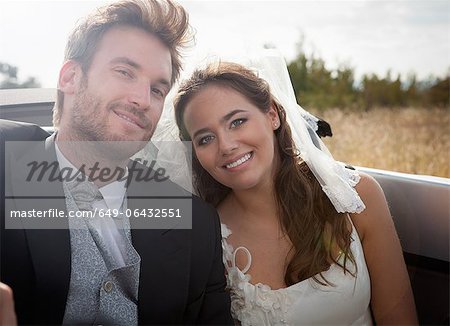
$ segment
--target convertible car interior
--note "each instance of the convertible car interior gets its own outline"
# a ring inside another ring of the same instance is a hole
[[[449,231],[450,209],[450,179],[437,177],[407,174],[359,167],[354,167],[358,170],[364,171],[376,178],[385,192],[402,246],[414,294],[420,324],[449,324]],[[4,167],[5,142],[13,141],[44,140],[51,133],[51,111],[54,101],[54,90],[0,90],[0,168]],[[4,215],[4,203],[0,203],[0,214]],[[4,180],[0,180],[2,192],[4,194]]]

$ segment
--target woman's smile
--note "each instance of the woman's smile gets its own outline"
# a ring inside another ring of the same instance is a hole
[[[231,171],[236,171],[237,168],[240,167],[250,160],[253,156],[253,151],[247,153],[235,160],[233,160],[229,163],[224,164],[223,167],[228,170]]]

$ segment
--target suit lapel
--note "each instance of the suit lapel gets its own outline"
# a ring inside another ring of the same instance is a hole
[[[71,252],[70,235],[67,218],[62,219],[58,218],[59,229],[25,229],[26,233],[31,257],[34,268],[36,280],[37,305],[36,310],[39,315],[45,316],[47,322],[58,324],[62,323],[66,304],[70,280],[71,262]],[[31,162],[39,157],[43,160],[50,162],[57,162],[54,144],[54,136],[50,136],[45,143],[41,142],[29,153],[21,158],[27,162]],[[64,197],[64,193],[62,183],[58,181],[50,181],[45,177],[40,181],[31,181],[29,186],[34,189],[41,188],[40,196]],[[52,209],[56,209],[60,211],[64,211],[67,217],[66,207],[64,198],[54,198],[50,200],[44,198],[38,202],[39,210]],[[56,172],[59,174],[59,167]]]
[[[138,304],[139,324],[158,323],[181,323],[188,293],[190,261],[190,238],[191,234],[189,230],[169,229],[138,229],[136,219],[130,217],[132,239],[133,245],[141,257]],[[129,185],[127,189],[127,207],[132,212],[143,209],[151,208],[148,200],[142,197],[154,192],[149,189],[158,185],[151,181],[134,181],[132,169],[130,171],[129,178]]]

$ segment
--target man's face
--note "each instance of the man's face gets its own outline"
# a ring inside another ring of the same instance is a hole
[[[71,106],[65,109],[62,117],[61,128],[65,128],[73,140],[108,141],[148,141],[151,137],[162,112],[165,98],[170,89],[170,83],[172,71],[171,62],[171,56],[168,48],[156,37],[138,28],[126,26],[121,26],[113,28],[106,32],[99,43],[88,71],[79,80],[77,89],[73,95],[73,101]]]

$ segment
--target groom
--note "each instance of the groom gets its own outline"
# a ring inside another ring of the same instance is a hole
[[[187,15],[183,8],[169,0],[125,0],[105,7],[92,14],[73,31],[66,47],[65,62],[60,70],[57,101],[54,110],[54,125],[57,132],[40,144],[24,145],[5,158],[5,194],[1,204],[1,280],[13,289],[18,324],[198,324],[231,324],[229,295],[226,291],[221,245],[220,225],[216,211],[171,182],[168,176],[128,160],[151,138],[161,114],[166,95],[180,74],[180,50],[190,37]],[[55,170],[41,169],[39,178],[19,171],[18,167],[31,167],[33,162],[42,163],[41,159],[56,163],[58,178],[49,177]],[[9,122],[0,122],[2,142],[31,127]],[[156,222],[156,212],[180,212],[184,215]],[[51,218],[27,219],[30,211],[52,213]],[[65,178],[62,172],[81,171],[76,178]],[[13,209],[24,214],[11,219]],[[32,198],[28,195],[37,189],[40,196]],[[83,214],[96,210],[89,220]]]

